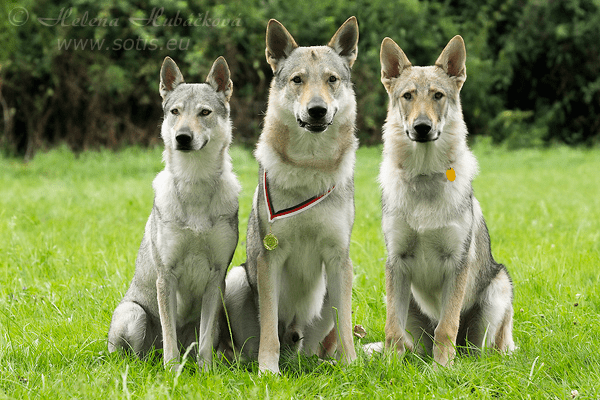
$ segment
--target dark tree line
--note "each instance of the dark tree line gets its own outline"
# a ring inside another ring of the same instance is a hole
[[[460,33],[467,43],[467,81],[462,93],[463,109],[471,134],[490,136],[497,143],[504,143],[509,147],[540,146],[555,142],[592,145],[600,141],[600,3],[593,0],[543,1],[539,0],[371,1],[323,0],[302,6],[288,0],[235,0],[223,4],[212,1],[163,1],[136,2],[80,0],[74,3],[60,0],[9,0],[0,7],[0,104],[4,123],[0,125],[0,147],[8,154],[31,157],[36,150],[65,142],[76,151],[99,147],[116,148],[130,144],[149,145],[159,141],[160,106],[158,75],[162,59],[168,55],[175,59],[188,81],[203,81],[214,59],[223,54],[231,67],[234,89],[232,112],[237,143],[254,143],[260,131],[272,72],[264,59],[264,37],[267,20],[274,17],[283,23],[301,45],[323,45],[347,17],[357,15],[360,28],[359,55],[352,72],[359,109],[358,130],[362,144],[379,143],[388,100],[380,80],[379,47],[385,35],[394,38],[415,65],[430,65],[450,38]]]

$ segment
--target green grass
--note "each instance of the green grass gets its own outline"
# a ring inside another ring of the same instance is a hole
[[[131,148],[118,152],[89,152],[76,156],[62,148],[38,155],[28,165],[13,159],[0,159],[0,398],[111,398],[330,398],[571,398],[571,390],[577,390],[580,398],[600,398],[600,178],[600,151],[562,148],[508,152],[484,145],[474,147],[482,170],[475,182],[475,192],[483,208],[491,234],[494,257],[508,267],[515,284],[515,312],[514,335],[519,350],[509,357],[491,354],[478,358],[459,358],[453,367],[433,373],[431,359],[421,359],[412,354],[400,359],[377,356],[369,360],[359,351],[359,359],[350,366],[340,367],[305,358],[284,360],[282,377],[258,376],[256,364],[227,366],[216,362],[212,372],[203,374],[192,365],[179,376],[164,371],[160,362],[142,361],[120,355],[107,355],[106,336],[111,315],[132,278],[137,250],[152,203],[151,180],[162,167],[160,149]],[[355,344],[382,340],[385,321],[384,284],[385,251],[380,225],[380,204],[377,177],[381,148],[361,148],[358,153],[356,173],[356,214],[351,251],[355,267],[353,298],[354,322],[367,328],[367,336]],[[249,150],[232,148],[233,163],[243,187],[240,203],[240,244],[233,261],[237,266],[244,260],[247,217],[257,177],[257,166]]]

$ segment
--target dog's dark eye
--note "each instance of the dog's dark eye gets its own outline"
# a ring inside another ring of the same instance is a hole
[[[437,92],[434,94],[434,98],[437,100],[439,100],[445,95],[441,92]]]
[[[332,75],[332,76],[329,77],[329,82],[334,83],[338,80],[337,77]]]
[[[295,76],[292,80],[293,82],[297,84],[302,83],[302,78],[299,76]]]
[[[207,109],[203,109],[200,113],[201,116],[208,116],[212,111]]]
[[[171,112],[170,110],[171,114],[175,115],[179,115],[179,110],[175,108],[176,109],[172,109]]]
[[[409,100],[412,98],[412,94],[409,92],[408,92],[404,94],[403,97],[404,99]]]

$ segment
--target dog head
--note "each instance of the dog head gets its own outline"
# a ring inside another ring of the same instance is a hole
[[[326,46],[299,47],[294,39],[282,24],[273,19],[269,21],[266,34],[266,58],[274,73],[270,101],[276,101],[284,106],[279,108],[290,114],[285,117],[291,124],[295,123],[301,128],[314,133],[324,132],[334,122],[334,118],[342,106],[338,100],[351,87],[350,78],[350,70],[357,56],[358,32],[358,25],[355,17],[351,17],[339,28]]]
[[[161,67],[159,88],[163,101],[164,119],[161,132],[166,147],[179,152],[189,152],[202,150],[223,131],[220,127],[224,125],[229,125],[229,115],[230,111],[229,102],[232,92],[232,82],[230,78],[230,72],[226,61],[222,56],[216,59],[206,79],[206,83],[196,84],[184,84],[184,78],[176,64],[171,58],[166,57]],[[223,138],[223,140],[230,140],[230,138]]]
[[[421,143],[434,141],[439,138],[444,129],[449,107],[460,107],[459,92],[466,79],[466,52],[463,37],[456,35],[446,46],[436,61],[435,66],[423,67],[414,67],[399,46],[391,38],[385,38],[381,46],[380,59],[382,68],[381,73],[381,79],[390,97],[390,112],[399,112],[404,127],[404,131],[410,140]]]

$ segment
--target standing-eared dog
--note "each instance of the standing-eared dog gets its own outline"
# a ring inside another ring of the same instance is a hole
[[[198,341],[198,364],[207,369],[219,337],[219,313],[221,309],[225,275],[238,241],[238,196],[240,186],[233,172],[228,150],[232,139],[229,102],[232,92],[229,68],[224,58],[220,57],[215,61],[205,83],[197,84],[186,84],[179,69],[173,60],[168,57],[163,62],[160,74],[160,93],[163,99],[164,120],[162,124],[161,135],[165,146],[163,157],[165,168],[153,181],[155,196],[153,206],[138,253],[134,277],[123,299],[114,312],[108,336],[108,350],[126,349],[144,357],[153,347],[163,350],[164,364],[174,369],[179,367],[181,349],[185,350]]]
[[[357,56],[358,26],[356,19],[352,16],[338,30],[326,46],[300,47],[282,24],[275,20],[269,21],[266,36],[266,58],[274,72],[264,124],[255,152],[259,165],[258,186],[255,192],[247,232],[247,258],[245,269],[235,268],[228,275],[225,301],[229,314],[234,347],[253,357],[258,357],[260,371],[279,372],[280,348],[288,346],[310,355],[335,356],[345,362],[350,362],[356,358],[353,342],[351,306],[353,269],[349,254],[350,239],[354,218],[354,190],[353,177],[357,139],[355,135],[356,103],[351,81],[351,68]]]
[[[466,143],[467,129],[463,119],[459,94],[466,78],[466,52],[463,39],[456,35],[445,47],[434,66],[421,67],[413,66],[398,45],[388,37],[381,44],[381,79],[389,96],[388,116],[383,129],[384,147],[379,179],[382,191],[382,225],[388,254],[386,266],[387,316],[385,331],[385,346],[402,353],[407,349],[424,349],[432,353],[437,366],[445,366],[452,362],[457,346],[494,347],[502,351],[514,350],[512,334],[513,308],[513,286],[506,267],[493,259],[490,248],[490,239],[480,206],[473,193],[472,181],[477,171],[477,162]]]

